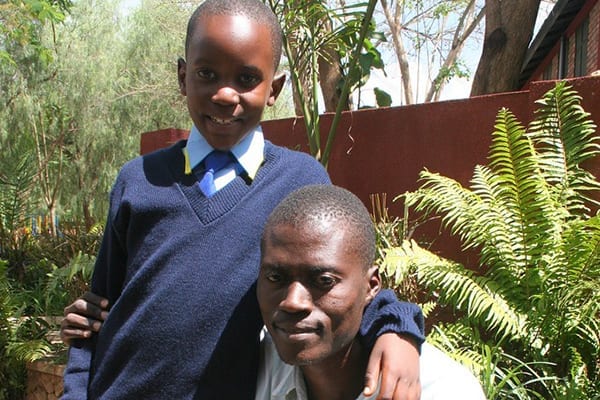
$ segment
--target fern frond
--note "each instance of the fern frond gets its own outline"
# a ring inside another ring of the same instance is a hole
[[[483,200],[474,211],[477,216],[477,236],[472,239],[478,241],[481,247],[481,253],[480,264],[493,267],[490,269],[502,280],[502,276],[506,279],[513,280],[517,277],[521,276],[528,263],[528,258],[525,252],[527,246],[521,233],[522,224],[515,217],[515,212],[510,210],[503,198],[502,188],[492,171],[484,166],[476,166],[471,185],[472,190]]]
[[[415,192],[405,193],[403,196],[407,205],[414,207],[417,211],[422,212],[427,215],[434,214],[439,214],[443,215],[442,220],[443,225],[450,230],[451,233],[459,236],[462,240],[466,241],[465,248],[472,246],[468,239],[478,235],[470,231],[478,216],[472,211],[476,208],[476,204],[481,201],[476,194],[465,188],[456,180],[449,178],[425,170],[420,173],[421,188]]]
[[[543,250],[539,243],[548,235],[552,235],[552,229],[556,226],[555,221],[560,215],[553,212],[555,207],[540,168],[533,145],[525,133],[525,130],[510,111],[503,109],[498,114],[490,148],[490,168],[496,178],[491,182],[501,188],[496,190],[500,195],[497,200],[503,205],[512,229],[515,248],[519,253],[523,267],[531,265],[531,260],[538,259]]]
[[[22,361],[31,362],[47,357],[51,354],[53,350],[51,345],[44,339],[39,339],[35,340],[31,340],[8,343],[6,350],[8,355]]]
[[[557,197],[562,205],[577,215],[583,215],[589,211],[584,202],[599,203],[590,197],[588,193],[600,190],[600,184],[591,173],[582,168],[581,163],[600,154],[600,146],[595,131],[596,127],[581,106],[581,97],[565,82],[558,82],[556,86],[548,92],[537,102],[540,106],[536,113],[536,118],[530,125],[529,135],[537,149],[540,165],[548,182],[557,188]]]
[[[392,250],[386,258],[386,263],[410,263],[416,268],[419,283],[433,290],[439,291],[441,303],[451,303],[459,310],[463,310],[471,318],[480,321],[490,332],[494,332],[501,337],[518,337],[524,325],[525,317],[513,310],[500,294],[502,288],[491,288],[487,286],[494,283],[488,279],[476,276],[470,271],[458,264],[441,258],[417,245],[414,241],[405,241],[402,246]]]

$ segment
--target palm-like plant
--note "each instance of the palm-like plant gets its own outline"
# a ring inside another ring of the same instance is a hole
[[[371,68],[383,68],[380,53],[370,41],[369,37],[379,36],[373,32],[374,26],[372,18],[377,1],[373,0],[331,9],[324,2],[314,1],[294,1],[268,0],[268,4],[281,19],[281,25],[284,31],[283,40],[283,48],[288,61],[291,81],[299,102],[306,130],[310,153],[327,168],[342,111],[347,107],[349,96],[353,90],[365,83],[370,73]],[[333,63],[333,58],[340,57],[343,78],[339,90],[339,99],[327,137],[326,144],[322,147],[319,123],[320,119],[319,96],[320,62]],[[382,96],[389,95],[382,91]]]
[[[591,398],[592,393],[598,395],[598,384],[594,378],[599,373],[600,323],[600,221],[589,209],[598,205],[591,196],[600,186],[594,177],[582,164],[600,153],[595,127],[580,105],[580,97],[562,81],[540,99],[535,121],[526,130],[506,108],[498,114],[489,154],[489,166],[476,166],[470,189],[449,178],[427,171],[421,172],[422,186],[418,191],[404,195],[406,203],[421,213],[442,215],[443,224],[462,240],[464,248],[476,248],[480,253],[479,274],[461,265],[441,258],[408,241],[389,251],[384,267],[386,272],[400,279],[412,272],[416,272],[418,283],[439,292],[439,301],[460,310],[465,315],[456,322],[467,327],[471,337],[483,337],[497,348],[526,362],[538,378],[532,379],[542,395],[557,398]],[[512,391],[512,398],[532,398],[531,393]],[[463,343],[473,342],[465,334]],[[557,377],[550,387],[547,379]],[[506,365],[515,365],[506,359]]]

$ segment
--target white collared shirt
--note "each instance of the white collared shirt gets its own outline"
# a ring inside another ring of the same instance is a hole
[[[421,350],[420,364],[421,400],[486,400],[480,384],[468,369],[432,345],[424,343]],[[270,336],[267,332],[261,342],[261,362],[259,370],[255,400],[308,400],[306,388],[301,370],[299,367],[286,364],[280,359]],[[366,399],[362,394],[356,400],[376,399],[376,394]]]
[[[255,176],[264,159],[264,149],[265,143],[261,127],[259,125],[230,150],[251,181]],[[186,173],[190,173],[197,165],[203,161],[206,156],[214,150],[194,125],[190,132],[184,153],[186,157]],[[219,190],[235,179],[237,173],[234,164],[220,170],[215,173],[214,181],[216,189]]]

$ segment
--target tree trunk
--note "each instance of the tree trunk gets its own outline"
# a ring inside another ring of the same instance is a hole
[[[322,49],[317,61],[318,65],[319,85],[324,102],[325,112],[335,112],[337,105],[340,100],[340,83],[342,80],[342,68],[339,54],[333,46],[329,46]],[[305,96],[311,96],[313,92],[312,87],[312,81],[310,73],[299,74],[303,92]],[[293,87],[293,96],[296,115],[303,115],[303,114],[298,92]],[[299,53],[304,53],[306,49],[298,49],[298,43],[295,42],[292,36],[289,39],[294,57],[299,57]],[[330,21],[324,20],[322,26],[330,33],[332,29]],[[349,111],[349,102],[347,99],[344,109]],[[294,3],[294,7],[302,7],[302,4]]]
[[[341,63],[339,55],[335,49],[329,46],[328,48],[323,50],[328,54],[319,56],[318,60],[319,70],[319,81],[326,112],[335,112],[338,104],[340,100],[342,75],[341,70]],[[349,103],[347,100],[344,109],[345,110],[349,110]]]
[[[474,79],[470,96],[518,90],[519,77],[528,46],[532,36],[540,0],[486,0],[486,22],[483,50]]]

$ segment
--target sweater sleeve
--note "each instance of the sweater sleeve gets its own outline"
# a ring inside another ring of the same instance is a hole
[[[114,304],[115,299],[115,293],[121,289],[122,277],[117,275],[114,271],[124,271],[126,256],[114,223],[118,213],[121,191],[118,179],[111,192],[110,209],[100,249],[95,263],[91,286],[92,292],[109,299],[109,304]],[[91,367],[96,348],[96,333],[89,339],[74,340],[69,349],[67,363],[64,374],[64,392],[62,400],[78,400],[87,398],[89,385]]]
[[[94,345],[91,339],[85,340],[77,340],[72,343],[68,352],[68,362],[64,374],[64,393],[60,400],[73,400],[86,399],[89,380],[89,368],[90,368]]]
[[[368,306],[365,310],[359,332],[359,337],[368,349],[372,349],[376,339],[384,333],[393,332],[400,334],[410,335],[414,339],[417,344],[419,351],[422,344],[425,340],[424,331],[424,318],[421,310],[416,304],[412,303],[399,301],[393,291],[389,290],[382,290],[378,294]]]

